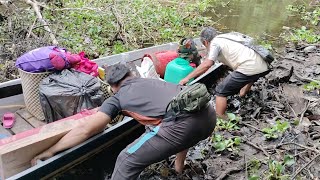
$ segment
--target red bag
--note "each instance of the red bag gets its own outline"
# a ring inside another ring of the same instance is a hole
[[[164,76],[165,70],[168,63],[178,57],[178,53],[175,51],[162,51],[160,52],[153,53],[147,54],[145,54],[144,57],[148,57],[152,60],[155,67],[156,71],[160,76],[162,79]]]

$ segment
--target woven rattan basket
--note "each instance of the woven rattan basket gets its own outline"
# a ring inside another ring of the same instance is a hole
[[[51,72],[36,73],[32,73],[24,71],[20,69],[18,69],[21,80],[22,87],[23,91],[24,99],[26,106],[27,110],[34,116],[38,119],[43,121],[45,119],[41,106],[40,102],[39,89],[40,82],[51,74]]]
[[[100,82],[100,89],[103,93],[104,100],[113,95],[113,93],[110,85],[99,78],[98,78]],[[111,124],[114,124],[119,122],[123,120],[124,116],[120,114],[121,115],[119,115],[111,121]]]

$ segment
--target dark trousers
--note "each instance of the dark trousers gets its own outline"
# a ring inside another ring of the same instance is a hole
[[[131,180],[136,179],[139,175],[147,166],[160,161],[193,146],[203,139],[205,139],[211,135],[214,129],[216,122],[216,116],[213,108],[210,104],[210,106],[198,112],[186,115],[175,120],[164,122],[157,126],[153,127],[147,127],[145,133],[139,138],[125,148],[118,156],[112,177],[112,180]]]

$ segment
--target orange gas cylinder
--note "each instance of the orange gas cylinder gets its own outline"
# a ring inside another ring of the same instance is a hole
[[[152,59],[154,65],[157,73],[159,74],[161,78],[164,78],[164,75],[167,64],[174,59],[178,57],[178,53],[175,51],[162,51],[160,52],[159,52],[147,54],[143,57],[148,57]]]

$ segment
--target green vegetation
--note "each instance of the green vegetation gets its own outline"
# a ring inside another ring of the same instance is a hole
[[[266,48],[266,49],[271,50],[273,49],[272,44],[272,42],[271,41],[263,40],[258,42],[260,43],[259,44]]]
[[[320,36],[319,31],[315,31],[312,29],[317,29],[319,28],[315,28],[319,25],[320,21],[320,7],[316,7],[312,9],[306,7],[308,6],[304,5],[289,5],[286,9],[294,15],[297,15],[301,17],[301,19],[305,21],[307,25],[300,27],[302,28],[294,28],[292,33],[289,37],[285,38],[287,41],[291,41],[297,43],[299,42],[316,43],[320,41]]]
[[[223,152],[221,151],[227,150],[231,152],[237,152],[238,150],[239,149],[235,146],[239,146],[241,144],[241,140],[240,137],[235,137],[232,139],[223,139],[225,138],[221,135],[217,134],[212,137],[213,147],[214,147],[216,152]]]
[[[262,164],[260,160],[256,159],[252,159],[248,164],[248,167],[247,165],[249,175],[248,179],[251,180],[256,180],[260,179],[260,176],[257,174]]]
[[[289,5],[287,8],[288,11],[293,13],[294,14],[300,14],[301,19],[313,25],[318,25],[318,24],[320,21],[319,16],[320,18],[320,7],[315,7],[315,9],[309,9],[305,6],[307,5]]]
[[[171,1],[149,1],[137,0],[123,1],[101,0],[97,1],[89,0],[77,0],[73,1],[69,0],[60,0],[56,1],[48,1],[47,4],[41,2],[41,12],[45,21],[47,22],[52,33],[58,41],[60,46],[64,47],[73,52],[85,51],[91,59],[119,53],[135,49],[171,42],[177,42],[183,37],[197,37],[203,26],[214,25],[213,21],[209,18],[202,15],[208,8],[212,8],[212,2],[216,0],[207,0],[203,1],[197,0],[193,2],[173,0]],[[34,48],[45,45],[50,45],[52,41],[48,32],[37,18],[32,7],[22,2],[15,5],[16,9],[4,11],[1,10],[0,17],[0,44],[5,44],[4,49],[0,49],[5,53],[12,54],[12,57],[6,58],[14,60],[23,53]]]
[[[275,139],[279,137],[279,135],[281,135],[290,127],[289,123],[285,121],[286,122],[281,122],[278,120],[275,125],[270,128],[263,128],[262,130],[264,134],[265,132],[265,137],[268,139]]]
[[[318,89],[320,89],[320,81],[313,81],[307,84],[303,85],[303,89],[307,91],[312,91]]]
[[[303,41],[309,43],[315,43],[320,41],[320,35],[319,35],[312,30],[313,29],[308,29],[304,26],[302,26],[301,29],[294,29],[293,34],[286,40],[289,40],[293,42],[299,42]]]
[[[69,48],[77,52],[83,50],[89,53],[93,57],[119,53],[131,50],[156,44],[161,44],[181,40],[179,39],[186,36],[197,37],[202,26],[211,24],[213,22],[208,18],[203,16],[199,13],[206,11],[210,4],[211,0],[201,1],[197,1],[193,3],[189,3],[178,1],[145,1],[141,0],[127,1],[79,1],[61,0],[60,4],[55,3],[51,3],[48,9],[44,9],[44,16],[50,23],[59,25],[52,28],[62,46]],[[57,7],[63,5],[62,9]]]
[[[240,129],[238,125],[239,121],[240,121],[240,117],[239,117],[232,113],[227,113],[228,119],[226,120],[220,119],[222,118],[217,118],[217,124],[216,128],[219,130],[224,130],[231,131],[235,130]]]
[[[294,164],[295,162],[294,157],[291,155],[285,155],[283,159],[284,160],[280,162],[276,160],[270,160],[266,163],[261,161],[257,159],[253,159],[250,161],[249,162],[247,166],[249,175],[248,179],[251,180],[256,180],[261,179],[259,176],[263,177],[262,179],[274,180],[282,180],[289,179],[289,175],[287,174],[285,174],[285,168]],[[262,166],[262,164],[266,164],[268,165],[268,169],[262,176],[258,174],[257,174]]]
[[[294,157],[290,155],[285,155],[283,162],[275,161],[277,160],[270,160],[268,164],[269,170],[267,173],[267,179],[272,180],[282,180],[289,179],[289,175],[288,174],[284,174],[284,171],[286,166],[290,166],[294,164],[295,162]]]

